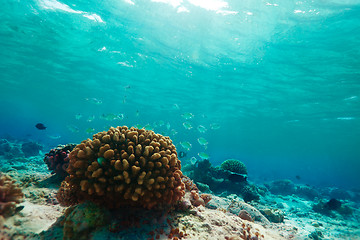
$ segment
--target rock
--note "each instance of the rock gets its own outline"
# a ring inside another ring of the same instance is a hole
[[[323,235],[321,231],[317,230],[313,232],[309,235],[309,237],[310,239],[319,240],[323,238]]]
[[[228,210],[232,213],[238,215],[242,209],[249,213],[251,217],[253,220],[261,222],[267,224],[269,223],[269,220],[258,210],[249,204],[239,201],[233,201],[228,208]]]
[[[245,210],[240,210],[239,214],[238,215],[241,219],[253,222],[254,221],[249,213]]]
[[[302,186],[297,186],[295,190],[295,194],[300,197],[310,200],[314,200],[317,197],[319,197],[319,193],[313,188],[305,185],[300,185]]]
[[[280,223],[284,221],[284,215],[281,210],[277,209],[264,209],[259,211],[271,222],[276,223]]]
[[[0,155],[5,155],[5,153],[10,151],[11,150],[11,146],[9,142],[5,139],[0,139]]]
[[[333,188],[329,193],[330,198],[341,199],[343,200],[348,199],[348,200],[352,198],[352,197],[349,192],[343,189],[335,188]]]
[[[43,149],[43,147],[39,144],[35,142],[26,142],[22,144],[21,148],[22,152],[26,155],[24,156],[27,157],[39,155],[39,151]]]
[[[320,227],[319,223],[315,221],[315,222],[312,223],[312,226],[316,227]]]
[[[230,205],[231,201],[231,200],[224,198],[219,197],[214,195],[211,201],[207,204],[207,208],[214,209],[225,209]]]
[[[266,184],[266,186],[272,194],[283,195],[290,195],[295,193],[295,187],[294,183],[290,180],[284,179],[285,180],[280,180],[271,182],[270,184]]]

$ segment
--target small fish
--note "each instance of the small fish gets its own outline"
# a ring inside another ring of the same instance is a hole
[[[180,142],[180,145],[185,149],[189,151],[192,146],[191,143],[190,143],[186,141],[184,142]]]
[[[129,85],[125,86],[124,87],[125,91],[126,89],[130,89],[132,87]]]
[[[95,118],[95,116],[93,115],[91,116],[89,116],[87,120],[87,122],[92,122]]]
[[[199,153],[198,152],[199,157],[204,160],[208,159],[211,157],[209,155],[203,152]]]
[[[173,104],[173,108],[175,109],[179,109],[179,108],[178,104]]]
[[[145,130],[153,130],[153,127],[149,124],[147,124],[144,126]]]
[[[136,117],[139,117],[139,110],[136,110]]]
[[[194,164],[192,165],[196,164],[197,160],[196,157],[191,157],[190,160],[191,164]]]
[[[229,175],[228,178],[230,181],[235,182],[243,182],[247,181],[247,176],[242,174],[239,174],[233,173]]]
[[[142,125],[138,124],[136,124],[135,127],[139,129],[142,129],[144,127]]]
[[[181,115],[181,116],[187,120],[190,119],[191,119],[195,116],[191,113],[185,113]]]
[[[93,104],[98,105],[102,104],[102,101],[96,98],[85,98],[85,100]]]
[[[165,122],[164,124],[164,121],[160,120],[158,123],[158,125],[159,127],[164,126]]]
[[[67,127],[71,132],[75,133],[79,132],[79,128],[73,125],[67,125]]]
[[[113,113],[109,114],[102,114],[100,118],[108,121],[119,120],[119,119],[121,120],[125,117],[122,115],[111,114]]]
[[[79,114],[79,113],[75,115],[75,119],[80,120],[78,119],[82,118],[82,114]]]
[[[170,125],[169,121],[166,125],[167,130],[170,130],[171,125]]]
[[[179,157],[182,158],[183,158],[187,155],[184,151],[180,151],[179,153]]]
[[[201,137],[197,139],[200,145],[205,146],[209,143],[208,142],[205,138]]]
[[[118,62],[117,64],[121,65],[122,66],[131,68],[134,66],[132,65],[127,61],[123,62]]]
[[[204,126],[200,125],[197,127],[197,130],[201,133],[205,133],[207,130]]]
[[[184,122],[183,124],[184,128],[190,130],[192,127],[191,123],[187,122]]]
[[[49,135],[47,136],[51,139],[57,140],[55,139],[59,139],[62,137],[59,135]]]
[[[40,123],[38,123],[34,126],[38,129],[41,130],[45,130],[47,128],[44,124]]]
[[[99,165],[104,166],[106,163],[107,162],[105,158],[101,157],[97,158],[97,163],[98,161]]]
[[[346,98],[343,100],[347,101],[351,100],[355,100],[359,97],[357,96],[353,96]]]
[[[338,117],[335,119],[340,120],[353,120],[356,118],[352,117]]]
[[[90,134],[94,132],[96,130],[93,128],[88,128],[84,131],[88,134]]]
[[[216,123],[212,123],[214,124],[210,124],[210,128],[214,130],[216,130],[220,128],[220,125]]]
[[[174,136],[175,135],[178,133],[175,129],[172,129],[170,133],[170,134]]]

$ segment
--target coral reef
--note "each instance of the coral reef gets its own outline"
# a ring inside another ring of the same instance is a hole
[[[7,159],[11,159],[19,157],[24,157],[24,154],[21,149],[21,144],[10,142],[6,139],[1,139],[0,142],[0,155],[5,155],[3,156]]]
[[[353,214],[353,209],[349,206],[345,204],[342,204],[342,202],[336,199],[331,199],[327,201],[321,199],[316,203],[312,205],[312,209],[316,212],[325,215],[335,217],[337,213],[344,216]]]
[[[281,180],[277,180],[265,185],[272,194],[283,195],[290,195],[294,193],[295,193],[295,189],[296,189],[294,184],[291,180],[285,179]]]
[[[312,187],[304,185],[299,185],[301,186],[296,186],[294,194],[296,194],[296,195],[304,198],[310,200],[314,200],[314,199],[319,197],[319,194],[317,190]]]
[[[167,205],[172,205],[178,201],[185,193],[185,185],[181,180],[182,173],[180,160],[178,160],[176,149],[169,137],[165,137],[152,131],[143,129],[131,128],[125,126],[116,128],[112,127],[108,131],[101,132],[94,134],[92,140],[88,139],[77,145],[69,155],[69,165],[67,171],[69,174],[62,183],[57,195],[60,204],[67,206],[82,202],[89,200],[109,208],[118,208],[122,206],[136,206],[150,209],[156,206],[161,208]]]
[[[209,161],[210,160],[201,160],[203,161],[198,161],[191,168],[189,167],[189,171],[185,172],[185,174],[195,181],[198,186],[204,191],[211,193],[220,193],[227,192],[240,194],[246,202],[256,201],[260,199],[259,189],[254,185],[250,183],[245,178],[241,177],[245,174],[235,173],[221,167],[213,167]],[[228,165],[244,165],[239,161],[235,159],[230,159],[225,161],[224,167]],[[238,166],[238,171],[241,172],[240,167]],[[234,178],[235,175],[238,178]]]
[[[221,164],[220,168],[224,170],[227,170],[234,173],[243,174],[247,175],[247,169],[244,163],[243,164],[240,160],[234,159],[227,159]]]
[[[22,143],[21,148],[22,152],[24,153],[25,157],[35,156],[39,155],[39,151],[43,149],[43,146],[35,142],[30,141],[28,142]]]
[[[239,188],[239,192],[240,194],[243,198],[245,202],[258,201],[260,198],[259,192],[257,187],[255,185],[247,184],[245,186],[244,184],[240,190]]]
[[[12,142],[6,139],[0,139],[0,155],[4,155],[6,159],[10,159],[22,157],[28,157],[35,156],[39,155],[39,151],[43,149],[43,148],[44,147],[36,142],[31,141],[21,142],[16,141]]]
[[[66,170],[69,164],[69,156],[68,158],[69,153],[73,150],[76,145],[77,144],[67,144],[65,145],[58,145],[55,149],[51,149],[48,153],[45,154],[44,161],[47,165],[49,170],[51,170],[53,174],[55,174],[62,178],[65,178],[68,174]]]
[[[16,204],[20,203],[21,202],[24,195],[23,195],[22,191],[11,177],[8,176],[1,173],[0,174],[0,215],[7,217],[13,215],[16,211]]]

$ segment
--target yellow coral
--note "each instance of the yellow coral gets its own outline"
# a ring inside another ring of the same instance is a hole
[[[184,194],[184,184],[181,180],[181,164],[177,157],[176,149],[169,137],[166,137],[145,129],[129,128],[124,126],[116,128],[112,127],[106,132],[101,132],[94,134],[92,140],[88,139],[77,145],[69,155],[70,160],[68,169],[67,170],[70,175],[64,181],[59,190],[58,199],[60,203],[67,206],[88,200],[104,205],[110,208],[117,208],[126,205],[139,206],[147,208],[151,208],[155,206],[171,205],[180,199]]]

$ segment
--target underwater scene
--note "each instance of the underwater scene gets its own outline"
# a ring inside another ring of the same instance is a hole
[[[153,240],[157,239],[186,240],[281,240],[360,239],[360,4],[359,0],[138,0],[73,1],[69,0],[10,0],[1,2],[0,54],[0,240],[103,240]]]

